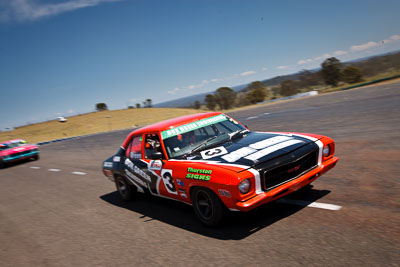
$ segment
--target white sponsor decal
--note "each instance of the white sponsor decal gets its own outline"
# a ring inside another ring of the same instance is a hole
[[[251,154],[257,151],[257,150],[254,149],[249,147],[243,147],[226,155],[222,156],[223,159],[229,162],[234,162],[240,159],[241,158]]]
[[[141,153],[138,153],[130,152],[130,158],[135,159],[141,159]]]
[[[255,161],[256,160],[274,152],[283,148],[287,147],[300,143],[304,143],[303,141],[297,140],[290,140],[283,142],[266,148],[259,151],[250,155],[245,157],[247,159]]]
[[[231,195],[229,191],[221,189],[218,189],[218,191],[221,196],[225,196],[226,197],[231,198]]]
[[[274,136],[276,137],[269,138],[255,143],[250,145],[251,148],[257,149],[261,149],[280,143],[291,139],[293,139],[287,136]]]
[[[120,156],[114,156],[113,159],[114,162],[120,162]]]
[[[125,172],[128,177],[133,180],[141,186],[145,188],[147,188],[147,184],[138,177],[132,173],[125,169]]]
[[[222,147],[218,147],[203,151],[201,153],[203,159],[207,159],[212,158],[217,156],[226,154],[228,153],[226,149],[225,148],[221,146]]]
[[[113,165],[113,163],[111,162],[104,162],[103,166],[106,167],[112,167]]]
[[[125,165],[129,167],[131,169],[137,174],[141,177],[142,177],[150,182],[151,182],[151,177],[146,173],[138,167],[132,163],[129,159],[126,159],[125,161]]]
[[[161,170],[163,165],[161,160],[151,160],[149,165],[148,165],[150,170]]]

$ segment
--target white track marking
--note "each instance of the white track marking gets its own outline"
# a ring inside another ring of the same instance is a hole
[[[72,172],[72,174],[77,175],[84,175],[88,174],[84,172],[79,172],[76,171]]]
[[[335,204],[330,204],[315,202],[311,202],[299,200],[296,200],[283,198],[278,200],[277,201],[277,202],[285,204],[289,204],[301,206],[306,207],[321,208],[319,209],[335,210],[333,211],[339,210],[343,207],[342,206],[334,205]]]
[[[249,120],[258,118],[258,116],[253,116],[246,118],[246,120]]]
[[[48,169],[48,171],[54,172],[58,172],[62,170],[58,169]]]
[[[40,167],[34,166],[29,167],[32,169],[40,169]]]

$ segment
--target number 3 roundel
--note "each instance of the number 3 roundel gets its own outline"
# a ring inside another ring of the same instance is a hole
[[[219,146],[221,147],[218,147],[207,150],[202,151],[201,154],[203,159],[207,159],[215,157],[221,155],[227,154],[227,150],[223,146]]]

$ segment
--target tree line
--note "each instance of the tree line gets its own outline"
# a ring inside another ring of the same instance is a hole
[[[278,85],[271,85],[267,86],[265,82],[259,81],[255,81],[251,83],[244,89],[237,92],[228,87],[220,87],[212,94],[206,94],[204,101],[205,105],[209,110],[226,109],[254,104],[272,99],[294,95],[294,94],[314,90],[323,87],[336,87],[340,85],[351,84],[362,82],[365,77],[370,77],[385,72],[389,72],[400,71],[400,52],[397,53],[374,57],[362,61],[351,63],[343,63],[338,59],[334,57],[328,58],[321,63],[321,67],[318,71],[302,70],[296,75],[292,75],[296,79],[282,79]],[[200,101],[196,101],[193,107],[199,109],[201,106]]]
[[[208,110],[224,110],[232,108],[250,105],[269,100],[293,95],[297,93],[305,92],[317,89],[326,86],[335,87],[339,85],[359,83],[363,81],[365,77],[371,77],[386,72],[391,72],[400,71],[400,52],[397,52],[381,56],[377,56],[356,62],[347,63],[343,63],[338,59],[334,57],[328,58],[322,62],[320,70],[303,70],[296,74],[285,76],[280,76],[264,81],[255,81],[251,83],[244,89],[237,92],[229,87],[220,87],[212,94],[206,94],[203,102]],[[137,102],[135,106],[129,105],[127,109],[138,108],[152,108],[152,99],[147,99],[142,104]],[[108,110],[106,103],[98,103],[94,106],[97,111]],[[191,107],[199,110],[203,104],[199,101],[195,101]]]

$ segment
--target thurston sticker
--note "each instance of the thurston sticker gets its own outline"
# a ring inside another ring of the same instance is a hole
[[[187,173],[185,178],[190,179],[200,180],[209,181],[211,178],[212,170],[202,169],[198,169],[189,167],[188,169],[187,167]]]
[[[114,162],[120,162],[120,156],[114,156],[113,159]]]
[[[208,159],[221,155],[227,154],[227,150],[223,146],[219,146],[221,147],[218,147],[206,150],[200,152],[203,159]]]

